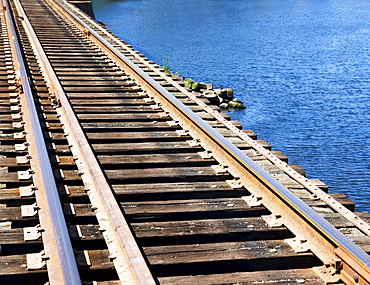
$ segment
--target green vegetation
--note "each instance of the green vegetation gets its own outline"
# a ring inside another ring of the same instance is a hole
[[[175,73],[171,71],[169,67],[169,63],[170,57],[167,57],[166,60],[165,65],[160,67],[163,68],[165,72],[169,73],[172,76],[179,76],[178,72]]]
[[[199,88],[199,83],[195,82],[191,79],[189,78],[185,78],[183,82],[184,82],[184,87],[189,88],[195,91],[197,91]],[[168,73],[172,76],[176,76],[179,77],[179,76],[178,72],[175,73],[170,69],[169,64],[170,57],[167,57],[165,63],[165,65],[160,67],[164,70],[164,71]]]
[[[184,82],[184,87],[189,88],[195,91],[198,91],[199,87],[199,83],[194,81],[190,78],[185,78],[183,82]]]

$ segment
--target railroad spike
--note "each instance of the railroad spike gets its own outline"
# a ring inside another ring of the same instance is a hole
[[[208,150],[206,150],[202,152],[198,152],[198,153],[202,158],[203,159],[209,159],[213,158],[213,156],[212,151]]]
[[[244,187],[240,179],[241,178],[236,178],[232,180],[226,180],[227,183],[234,189],[240,189]]]
[[[324,266],[314,267],[313,268],[314,270],[326,284],[335,284],[339,282],[341,278],[340,279],[340,275],[337,274],[335,269],[334,268],[327,265],[322,265]]]
[[[285,239],[284,241],[291,246],[294,251],[298,253],[301,253],[306,252],[310,250],[310,245],[307,239],[293,238],[289,238],[291,239]]]
[[[189,131],[187,130],[181,129],[183,130],[176,130],[177,134],[180,136],[188,136],[189,135]]]
[[[189,140],[185,141],[189,144],[189,146],[193,147],[197,147],[201,146],[201,140],[199,139],[192,139],[194,140]]]
[[[226,165],[220,164],[218,165],[213,165],[211,166],[215,171],[217,175],[220,175],[228,173],[228,166]]]
[[[283,222],[282,215],[278,214],[273,214],[269,215],[263,215],[261,216],[266,222],[270,227],[279,227],[283,226]]]
[[[245,196],[241,197],[247,204],[250,207],[260,207],[262,204],[262,197],[257,195],[251,195],[249,196]]]
[[[117,258],[117,256],[113,254],[112,254],[108,256],[109,260],[112,261]]]

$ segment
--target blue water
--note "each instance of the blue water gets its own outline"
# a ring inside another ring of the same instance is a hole
[[[233,88],[235,95],[245,103],[247,110],[229,112],[232,118],[240,121],[246,129],[251,129],[258,134],[258,138],[267,140],[275,150],[282,150],[289,158],[289,162],[298,164],[305,169],[308,178],[318,178],[327,184],[331,192],[343,192],[356,202],[358,211],[370,211],[370,148],[370,116],[369,112],[370,96],[370,1],[366,0],[153,0],[92,0],[97,20],[104,22],[110,30],[162,66],[168,57],[171,70],[183,76],[213,84],[216,88],[225,87]]]

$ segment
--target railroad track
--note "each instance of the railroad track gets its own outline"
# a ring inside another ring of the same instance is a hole
[[[287,164],[283,155],[272,151],[266,142],[257,140],[252,131],[242,130],[240,124],[231,121],[198,95],[183,88],[180,81],[167,75],[155,64],[110,33],[103,27],[64,1],[34,0],[4,0],[1,15],[0,115],[2,128],[0,150],[0,180],[1,186],[0,229],[1,254],[0,280],[2,284],[82,284],[301,284],[323,284],[328,283],[369,284],[369,226],[367,213],[353,213],[353,204],[340,195],[327,195],[317,181],[304,178],[302,171]]]

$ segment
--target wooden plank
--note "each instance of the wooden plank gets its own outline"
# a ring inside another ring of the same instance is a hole
[[[99,162],[104,165],[126,165],[126,167],[145,167],[139,165],[154,165],[152,166],[144,166],[147,167],[159,167],[157,165],[165,165],[172,164],[181,165],[189,167],[192,165],[197,166],[203,166],[217,164],[217,163],[213,158],[208,159],[204,159],[196,153],[170,153],[166,154],[149,154],[127,155],[99,155],[98,158]],[[1,158],[0,161],[1,164]]]
[[[180,129],[180,126],[171,126],[166,122],[160,122],[151,120],[146,122],[145,121],[133,122],[95,122],[83,123],[81,124],[85,131],[90,132],[104,132],[115,131],[113,132],[122,131],[133,131],[137,130],[142,132],[144,131],[149,132],[154,131],[163,131]],[[56,130],[61,130],[60,123],[55,123],[51,122],[53,123],[49,123],[49,130],[54,132]],[[13,130],[12,125],[8,125],[12,128]]]
[[[100,241],[105,242],[104,238],[102,234],[100,226],[97,223],[96,225],[92,224],[87,224],[89,225],[77,225],[79,226],[74,225],[70,225],[69,228],[69,233],[73,232],[71,236],[72,240],[81,240],[85,242],[88,241],[96,242],[100,240]],[[81,235],[78,235],[80,231]],[[76,228],[79,227],[79,230]]]
[[[7,207],[3,208],[0,208],[0,220],[1,222],[12,221],[22,220],[21,208],[19,207]],[[28,218],[24,220],[28,220],[30,218]]]
[[[113,105],[109,106],[97,105],[74,105],[73,108],[77,114],[78,117],[83,116],[92,116],[92,117],[96,114],[102,114],[103,117],[108,117],[107,114],[111,115],[116,113],[117,115],[122,114],[126,114],[129,116],[133,113],[150,113],[156,116],[159,111],[154,109],[149,105],[142,105],[132,104],[130,105],[125,105],[117,106]]]
[[[75,93],[94,92],[101,92],[105,93],[114,92],[126,92],[127,90],[131,90],[131,89],[133,85],[131,84],[121,84],[123,85],[115,86],[90,86],[92,87],[86,86],[77,86],[63,87],[67,93]],[[84,99],[73,99],[71,104],[85,104]],[[95,100],[97,100],[96,104],[105,104],[100,99],[95,99],[94,102],[95,104]],[[121,99],[115,98],[111,100],[123,100]],[[107,102],[108,105],[113,103],[110,102]],[[143,104],[146,101],[142,101]],[[123,103],[125,102],[120,102]]]
[[[142,180],[144,176],[147,182],[154,179],[162,181],[168,179],[177,179],[189,181],[193,181],[196,180],[201,181],[208,180],[210,181],[215,180],[228,179],[232,179],[232,176],[228,173],[224,173],[217,175],[214,170],[210,167],[186,167],[182,168],[174,167],[167,167],[163,168],[159,168],[137,169],[127,169],[105,170],[105,174],[107,175],[109,179],[116,180],[125,180],[125,181],[141,179]]]
[[[0,167],[9,166],[18,166],[17,162],[15,157],[4,157],[6,158],[0,157]],[[30,164],[26,164],[26,166],[28,165]]]
[[[178,140],[189,140],[191,136],[185,135],[187,136],[182,136],[174,131],[160,131],[156,132],[118,132],[96,133],[87,133],[88,139],[96,141],[100,140],[105,143],[108,140],[126,141],[141,142],[149,141]],[[51,133],[51,140],[66,140],[64,134],[60,133]],[[7,138],[14,141],[13,137],[7,134]],[[1,140],[1,134],[0,137]]]
[[[132,202],[120,202],[126,214],[137,222],[139,221],[154,220],[179,220],[219,218],[244,217],[252,216],[257,217],[263,214],[268,215],[270,212],[263,207],[249,207],[242,199],[234,198],[216,198],[212,199],[196,199],[182,200],[160,201]]]
[[[203,199],[217,197],[231,198],[235,197],[246,196],[250,194],[245,188],[237,189],[232,189],[225,181],[217,181],[209,182],[205,181],[195,182],[190,182],[154,183],[126,184],[113,184],[112,186],[116,196],[120,201],[151,201],[185,199],[194,198]],[[86,194],[81,186],[67,186],[70,197],[79,197],[86,196]]]
[[[344,206],[349,210],[353,212],[355,211],[355,203],[346,196],[345,194],[341,193],[330,193],[329,195],[340,203]]]
[[[10,112],[11,114],[10,105],[5,105],[5,104],[1,106],[0,107],[0,113],[4,114],[4,113],[8,115]]]
[[[301,256],[304,254],[298,254],[293,251],[291,247],[281,240],[263,240],[261,241],[243,241],[199,244],[176,245],[149,247],[144,247],[143,249],[151,265],[158,264],[171,264],[182,263],[205,262],[220,260],[220,261],[233,260],[250,260],[259,258],[268,259],[272,258]],[[312,256],[312,253],[307,254]]]
[[[113,170],[109,169],[105,170],[105,174],[107,175],[108,179],[113,180],[112,182],[117,183],[117,181],[125,181],[125,183],[130,183],[130,181],[142,181],[144,176],[146,182],[151,182],[155,181],[159,182],[168,181],[203,181],[207,180],[210,181],[214,181],[228,179],[232,179],[231,175],[227,173],[216,175],[213,169],[209,167],[186,167],[182,168],[176,167],[168,167],[164,168],[132,169],[117,169]],[[63,173],[65,180],[79,180],[78,170],[64,170]],[[0,180],[1,182],[1,175]]]
[[[245,218],[229,218],[221,220],[217,219],[192,220],[186,221],[149,222],[141,223],[132,223],[132,228],[139,239],[147,238],[170,237],[177,237],[185,243],[186,237],[196,236],[201,244],[201,235],[205,235],[207,242],[212,242],[212,237],[219,235],[226,235],[222,237],[226,239],[247,240],[254,240],[263,238],[266,239],[276,239],[280,236],[282,239],[286,236],[291,236],[288,230],[283,227],[279,227],[269,228],[262,218],[250,217]]]
[[[0,231],[0,242],[1,246],[6,245],[17,244],[24,243],[24,236],[23,229],[19,229],[1,228]],[[31,241],[30,244],[39,243],[42,241]]]
[[[73,93],[73,91],[68,93],[68,97],[73,100],[97,100],[101,99],[110,100],[121,99],[130,100],[147,98],[147,95],[140,93],[133,89],[125,88],[123,93],[121,89],[119,92],[111,92],[113,91],[105,92],[101,92],[95,93],[91,92],[77,93]]]
[[[171,142],[172,141],[163,142],[157,141],[159,142],[141,142],[140,144],[132,143],[119,143],[103,144],[105,143],[99,144],[92,144],[93,149],[97,153],[108,153],[112,152],[117,154],[122,153],[120,154],[127,153],[131,154],[142,153],[159,153],[159,150],[166,153],[170,152],[174,152],[178,153],[186,151],[187,152],[195,152],[202,151],[202,148],[200,146],[196,147],[191,147],[187,142],[183,141],[179,141]]]
[[[13,128],[12,122],[7,123],[5,122],[1,123],[0,124],[0,130],[3,131],[14,131],[12,132],[22,131],[23,129],[24,128],[20,129],[17,129]]]
[[[74,105],[73,108],[76,112],[80,113],[85,112],[90,112],[106,114],[109,113],[117,113],[117,112],[121,113],[134,111],[138,111],[138,112],[142,111],[146,112],[146,110],[150,110],[152,112],[163,112],[163,109],[155,110],[148,104],[149,105],[143,105],[145,104],[139,105],[135,104],[129,105],[114,106],[114,105],[110,106],[98,105],[96,106],[91,104],[89,105]],[[195,112],[202,112],[204,111],[201,107],[197,106],[189,106],[188,108]],[[67,93],[68,97],[71,93]]]
[[[22,280],[23,282],[17,284],[43,284],[47,281],[46,271],[45,269],[37,270],[27,270],[26,254],[20,255],[0,256],[0,264],[3,266],[0,266],[0,275],[2,282],[6,282],[6,280],[14,280],[14,278],[5,279],[7,275],[21,275]],[[35,278],[39,279],[39,282],[42,275],[44,277],[40,280],[46,280],[41,283],[33,282],[28,280]],[[7,283],[2,283],[5,284]]]
[[[160,131],[156,132],[120,132],[98,133],[87,133],[88,138],[92,140],[127,140],[144,141],[160,139],[162,140],[180,139],[178,138],[185,139],[190,139],[190,135],[180,136],[177,132],[173,131]]]
[[[89,65],[91,66],[86,65],[84,66],[78,66],[80,67],[73,66],[65,67],[61,66],[57,66],[53,67],[53,68],[57,74],[60,73],[69,72],[73,73],[77,74],[76,73],[93,72],[103,72],[106,70],[104,66],[99,67],[98,65]]]
[[[0,171],[0,183],[15,183],[20,182],[18,178],[18,174],[16,172],[12,172],[2,173]],[[22,180],[22,182],[32,181],[32,179],[27,179],[29,180]]]
[[[9,114],[3,114],[5,115],[0,115],[0,122],[11,122],[13,121],[11,115]]]
[[[110,254],[108,250],[106,249],[101,250],[97,249],[93,250],[87,250],[88,254],[90,263],[85,259],[86,262],[78,262],[77,260],[80,269],[82,270],[87,268],[90,270],[108,270],[106,269],[114,270],[113,262],[109,259]],[[80,253],[81,259],[82,261],[85,255]]]
[[[297,255],[288,252],[285,254],[282,252],[272,256],[270,254],[261,252],[256,257],[252,258],[248,253],[244,253],[246,258],[240,258],[236,252],[234,258],[224,258],[217,259],[218,255],[216,250],[214,250],[214,261],[212,254],[206,251],[203,252],[205,261],[197,261],[197,255],[191,258],[192,252],[189,252],[189,259],[184,258],[184,259],[177,255],[177,252],[173,252],[172,256],[178,256],[179,261],[175,258],[170,259],[174,263],[161,263],[151,264],[151,270],[157,277],[168,276],[180,276],[192,274],[195,275],[228,273],[248,271],[253,272],[266,270],[267,267],[270,270],[275,270],[276,273],[282,270],[301,268],[311,268],[322,264],[317,258],[310,253],[304,253]],[[223,248],[224,254],[228,251],[233,251],[233,248],[229,249]],[[249,253],[252,255],[257,253],[256,251]],[[211,254],[208,261],[206,255]]]
[[[90,77],[96,77],[100,79],[101,80],[105,79],[110,80],[116,80],[114,79],[122,80],[122,78],[125,78],[123,74],[120,74],[116,72],[107,70],[104,72],[95,72],[91,71],[87,72],[82,72],[77,74],[70,72],[67,70],[63,71],[59,71],[58,73],[58,77],[61,81],[62,82],[66,80],[71,81],[79,81],[84,80]]]
[[[20,195],[19,190],[18,188],[3,188],[5,189],[0,189],[0,201],[8,200],[19,200],[21,199]],[[7,203],[8,205],[9,201],[7,201],[6,205]],[[4,203],[5,205],[5,202],[0,202],[0,203]]]
[[[99,80],[98,78],[90,80],[87,79],[87,78],[83,78],[85,79],[80,81],[72,80],[73,81],[65,80],[63,82],[63,88],[66,88],[67,91],[69,87],[94,87],[121,88],[129,86],[134,86],[136,85],[132,81],[128,80],[128,77],[125,81],[123,78],[117,79],[104,80]],[[147,97],[146,95],[142,95],[136,94],[137,97]]]
[[[144,251],[147,256],[153,272],[158,276],[173,276],[186,275],[190,273],[195,275],[204,274],[231,273],[237,271],[254,271],[270,269],[275,269],[275,271],[298,268],[308,268],[322,264],[312,253],[303,253],[297,254],[281,240],[270,240],[268,241],[221,242],[215,243],[207,243],[150,247],[144,247]]]
[[[236,272],[225,274],[194,275],[170,277],[160,277],[158,282],[162,285],[178,285],[176,284],[186,285],[203,284],[201,285],[222,284],[238,284],[242,285],[253,284],[272,284],[277,285],[298,284],[319,285],[323,285],[325,284],[312,269],[292,269],[290,270],[281,270],[277,273],[276,271],[270,270],[250,272]]]
[[[320,213],[321,217],[322,216],[334,226],[337,228],[349,228],[354,226],[353,224],[341,215],[338,213]]]
[[[171,126],[166,122],[155,121],[149,116],[146,121],[135,122],[134,118],[132,122],[96,122],[82,123],[83,129],[87,132],[96,131],[94,132],[117,131],[133,131],[137,130],[142,132],[145,131],[164,131],[168,130],[181,129],[180,126],[175,125]]]
[[[167,192],[171,193],[175,192],[180,193],[190,193],[194,192],[197,196],[201,192],[206,192],[210,191],[214,192],[233,191],[237,192],[246,191],[243,187],[241,190],[237,189],[232,189],[229,184],[224,181],[216,181],[210,182],[206,181],[200,182],[194,182],[188,181],[190,182],[168,183],[151,183],[129,184],[118,184],[112,186],[117,194],[137,194],[144,193],[142,194],[159,193]]]

